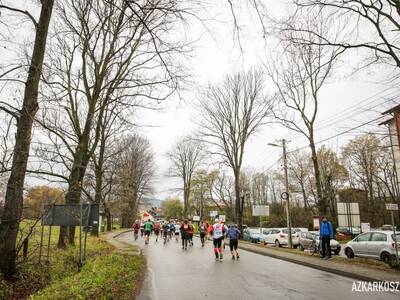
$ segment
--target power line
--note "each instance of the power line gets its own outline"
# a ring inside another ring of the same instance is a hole
[[[374,122],[385,117],[386,116],[381,116],[377,118],[361,124],[352,128],[346,130],[334,135],[316,142],[314,143],[315,145],[326,142],[327,141],[335,138],[345,134],[362,127]],[[309,147],[308,145],[288,152],[288,154],[305,149]]]

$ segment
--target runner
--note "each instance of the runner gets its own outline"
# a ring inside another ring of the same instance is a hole
[[[148,245],[151,232],[153,227],[153,223],[149,220],[147,221],[146,221],[144,225],[145,239],[145,244]]]
[[[216,219],[215,223],[212,227],[212,231],[211,232],[213,236],[213,238],[214,252],[216,261],[220,260],[221,262],[223,258],[222,238],[223,239],[226,229],[224,225],[222,225],[219,219]]]
[[[160,224],[159,222],[155,222],[153,227],[154,233],[156,237],[155,243],[156,242],[157,244],[159,235],[161,228]]]
[[[189,223],[187,219],[185,219],[185,220],[181,226],[180,228],[181,234],[182,244],[182,248],[183,250],[187,250],[188,241],[190,237],[189,230],[190,232],[190,227]]]
[[[175,233],[175,225],[173,220],[171,220],[169,224],[169,239],[172,239],[172,237]]]
[[[207,225],[206,221],[202,221],[204,222],[199,226],[199,231],[201,243],[202,247],[204,247],[205,243],[205,239],[207,232]]]
[[[204,221],[206,222],[207,233],[206,231],[206,239],[209,240],[210,240],[210,239],[212,228],[211,224],[208,223],[208,221]]]
[[[138,220],[136,220],[133,226],[134,234],[134,240],[136,241],[138,238],[138,234],[141,227],[140,224]]]
[[[179,222],[177,222],[174,227],[175,229],[175,237],[177,243],[179,241],[179,237],[180,229],[181,226]]]
[[[140,228],[141,236],[142,238],[144,234],[144,227],[145,227],[144,223],[142,223]]]
[[[164,245],[168,242],[169,238],[169,223],[165,222],[163,225],[162,230],[163,228],[163,233]]]
[[[193,246],[193,242],[194,228],[192,224],[191,220],[189,220],[189,232],[188,230],[189,238],[189,242],[190,246]]]
[[[236,259],[239,260],[239,254],[237,250],[238,246],[238,241],[240,236],[240,232],[236,224],[234,224],[230,226],[227,232],[227,236],[229,239],[229,245],[232,256],[232,260],[235,260],[235,255],[236,257]]]

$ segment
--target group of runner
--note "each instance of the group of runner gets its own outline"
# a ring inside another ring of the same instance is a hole
[[[181,238],[183,250],[187,250],[189,246],[193,246],[194,227],[191,221],[186,219],[182,223],[175,220],[160,222],[153,222],[149,220],[143,223],[136,221],[133,226],[135,240],[137,240],[140,231],[142,237],[145,236],[145,244],[148,245],[150,236],[153,232],[155,236],[155,242],[157,242],[161,232],[165,244],[175,236],[176,243],[179,241],[179,235]],[[238,246],[238,241],[241,234],[236,224],[226,225],[217,218],[214,225],[209,224],[206,220],[199,224],[198,231],[201,243],[201,247],[204,247],[206,240],[213,239],[213,249],[216,261],[223,261],[224,238],[228,236],[230,250],[233,260],[239,260],[239,254],[237,250]]]

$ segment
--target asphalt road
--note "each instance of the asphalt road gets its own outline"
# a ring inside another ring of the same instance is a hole
[[[141,246],[148,261],[148,271],[139,300],[155,300],[222,299],[242,300],[247,299],[308,299],[340,300],[349,299],[400,299],[399,293],[377,292],[352,292],[353,280],[348,278],[253,253],[242,251],[240,261],[231,260],[228,247],[226,247],[224,261],[220,262],[215,261],[210,241],[201,249],[199,240],[195,239],[195,245],[186,251],[181,249],[181,244],[174,240],[164,245],[161,240],[156,244],[152,236],[150,244],[146,246],[143,239],[134,242],[132,232],[121,235],[118,239],[123,241]]]

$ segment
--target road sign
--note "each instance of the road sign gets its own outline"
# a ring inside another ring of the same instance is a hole
[[[193,216],[193,221],[200,221],[200,216]]]
[[[215,217],[219,214],[218,213],[217,211],[210,211],[210,217]]]
[[[314,230],[319,230],[320,225],[320,221],[318,216],[316,217],[314,217],[313,220],[313,226]]]
[[[369,232],[370,230],[370,223],[361,223],[361,231],[362,233]]]
[[[269,216],[269,206],[267,205],[253,205],[252,210],[252,215],[255,216]]]
[[[390,203],[386,204],[386,210],[396,211],[399,210],[398,205],[399,204],[393,203]]]
[[[219,220],[222,222],[226,222],[226,216],[224,215],[219,215]]]
[[[339,226],[344,227],[349,227],[351,231],[353,227],[359,227],[361,226],[360,217],[359,204],[357,203],[350,203],[338,202],[337,204],[338,224]]]

